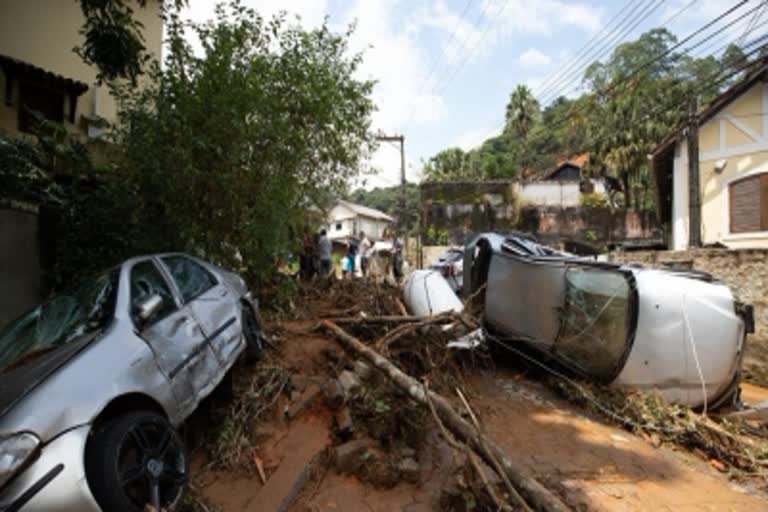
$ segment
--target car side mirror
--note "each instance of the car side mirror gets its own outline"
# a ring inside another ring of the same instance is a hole
[[[142,324],[147,322],[159,312],[163,304],[163,300],[161,296],[157,294],[153,294],[135,307],[135,318]]]

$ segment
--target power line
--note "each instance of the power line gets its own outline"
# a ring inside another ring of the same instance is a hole
[[[584,52],[589,48],[591,48],[592,43],[597,40],[600,35],[608,29],[613,22],[636,0],[629,0],[606,24],[605,26],[577,51],[570,63],[564,68],[562,68],[554,72],[541,83],[538,88],[540,90],[544,90],[544,88],[548,88],[555,77],[560,77],[563,73],[567,73],[576,62],[582,57]],[[535,96],[539,96],[539,94],[535,94]]]
[[[619,32],[605,45],[596,52],[591,54],[592,61],[598,61],[611,52],[630,35],[634,32],[634,30],[661,6],[667,0],[658,0],[648,4],[635,18],[629,20],[629,25]],[[591,62],[587,61],[576,73],[560,81],[549,93],[543,96],[541,100],[542,104],[546,104],[554,98],[558,97],[564,93],[558,92],[558,88],[563,86],[568,87],[568,80],[565,79],[571,79],[587,69]]]
[[[665,27],[674,21],[694,5],[699,0],[691,0],[676,12],[660,24],[660,27]],[[592,64],[592,62],[587,62],[577,71],[571,74],[570,78],[578,77],[584,70]],[[548,103],[558,97],[563,95],[562,91],[561,93],[549,97],[546,102],[542,102],[542,104]],[[599,57],[602,58],[606,53],[604,50]],[[614,51],[618,45],[618,44],[612,46]],[[574,91],[579,88],[578,87],[574,89]]]
[[[474,0],[468,0],[466,3],[464,8],[458,18],[454,27],[451,31],[450,36],[445,46],[441,47],[441,53],[447,60],[446,48],[449,48],[455,37],[459,26],[463,20]],[[429,72],[417,90],[417,98],[425,88],[437,68],[439,63],[439,59],[434,59]],[[415,110],[415,106],[413,106],[407,118],[406,124],[408,124]]]
[[[492,18],[486,26],[479,39],[478,39],[457,68],[454,68],[454,72],[446,81],[444,87],[440,88],[439,94],[445,92],[453,80],[460,72],[470,59],[472,55],[485,38],[490,28],[493,24],[493,20]],[[508,6],[509,0],[504,0],[494,17],[497,18],[501,16]]]
[[[750,0],[742,0],[741,2],[727,10],[676,44],[657,55],[647,60],[626,76],[613,82],[604,91],[595,91],[595,95],[603,96],[609,94],[619,86],[628,82],[637,76],[640,72],[664,58],[702,32],[708,29],[721,20],[748,2]],[[722,32],[741,19],[747,16],[760,6],[757,7],[741,15],[741,16],[705,39],[706,40]],[[683,52],[686,53],[702,42],[700,42]],[[578,109],[583,110],[584,106]]]
[[[595,49],[602,45],[601,52],[607,40],[611,44],[612,39],[624,28],[625,24],[631,23],[643,11],[636,15],[635,11],[643,5],[643,0],[639,0],[619,23],[603,38],[596,41],[580,56],[572,61],[570,65],[566,68],[562,72],[555,81],[549,83],[545,88],[542,86],[536,96],[542,98],[560,86],[564,79],[571,78],[575,75],[580,73],[583,69],[594,61]],[[652,0],[650,0],[646,7],[652,4]],[[627,6],[632,4],[630,2]]]

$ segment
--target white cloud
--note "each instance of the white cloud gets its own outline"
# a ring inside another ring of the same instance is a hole
[[[486,0],[486,3],[492,6],[488,9],[492,13],[498,11],[499,20],[503,30],[508,34],[552,34],[556,29],[568,27],[574,29],[591,33],[601,29],[604,9],[581,3],[568,3],[558,0]]]
[[[542,67],[549,65],[553,60],[546,54],[534,48],[530,48],[521,54],[518,60],[523,66],[531,68]]]

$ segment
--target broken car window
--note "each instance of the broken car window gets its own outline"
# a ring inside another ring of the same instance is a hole
[[[132,313],[142,303],[154,295],[159,295],[164,302],[156,315],[157,319],[165,316],[176,309],[176,305],[171,291],[167,283],[158,269],[152,261],[148,260],[136,263],[131,270],[130,283]]]
[[[612,379],[619,368],[628,347],[633,314],[633,296],[628,278],[623,273],[613,270],[582,268],[568,268],[566,275],[566,299],[560,332],[554,347],[555,352],[562,358],[587,375],[599,379]]]
[[[171,256],[162,258],[163,261],[168,268],[180,291],[183,299],[185,303],[191,301],[217,284],[215,280],[208,271],[191,259],[181,256]]]
[[[86,280],[77,287],[58,294],[48,301],[25,314],[5,328],[0,334],[0,372],[5,372],[33,360],[38,356],[64,345],[86,334],[106,327],[113,318],[117,285],[117,271],[112,271]]]

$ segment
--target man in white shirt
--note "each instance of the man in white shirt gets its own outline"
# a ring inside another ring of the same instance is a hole
[[[332,265],[332,245],[330,240],[327,235],[326,230],[323,228],[320,232],[320,237],[318,241],[318,254],[320,262],[320,274],[322,277],[326,277],[331,273]]]
[[[360,261],[361,270],[363,277],[367,276],[369,267],[369,258],[371,254],[372,248],[372,244],[363,231],[361,231],[360,234],[359,252],[361,260]]]

